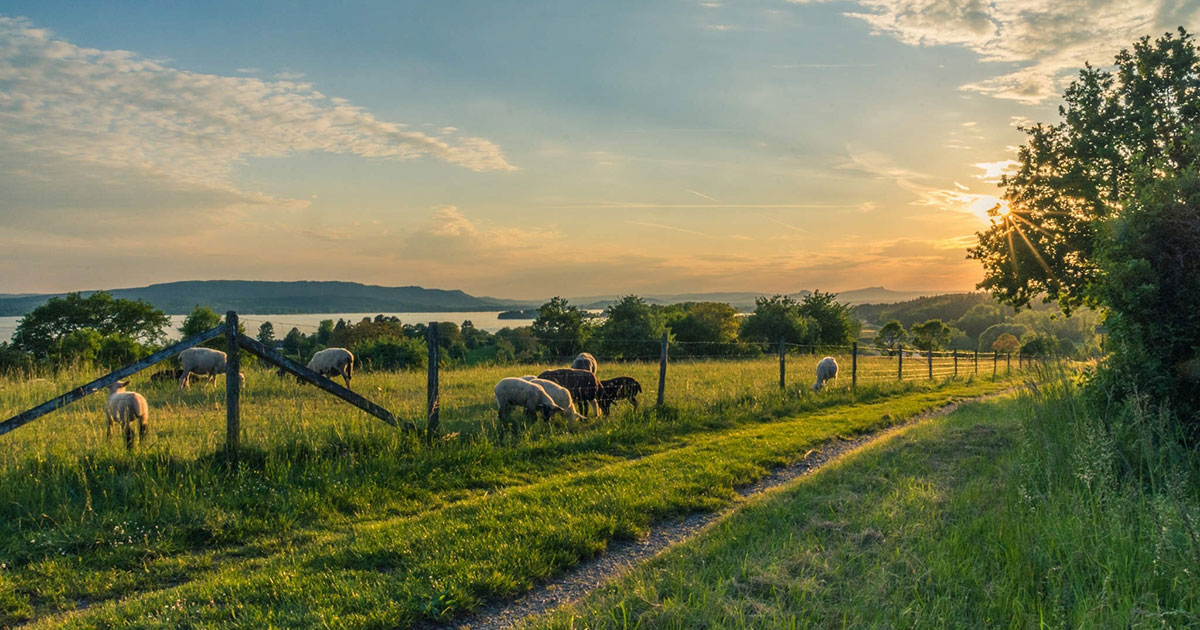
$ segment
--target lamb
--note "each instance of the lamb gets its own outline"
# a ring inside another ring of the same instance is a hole
[[[334,375],[340,375],[344,378],[347,389],[349,389],[352,376],[354,358],[352,353],[344,348],[332,347],[320,351],[314,354],[307,367],[311,370],[328,378]]]
[[[837,377],[838,367],[836,360],[832,357],[826,356],[816,365],[816,381],[813,388],[815,392],[823,388],[827,381],[833,380]]]
[[[134,432],[132,424],[136,420],[138,424],[138,435],[139,441],[144,442],[148,429],[148,404],[146,400],[140,393],[124,391],[129,381],[113,382],[109,387],[110,394],[106,406],[106,415],[107,423],[106,438],[111,439],[113,425],[116,421],[121,424],[125,439],[126,449],[132,449],[134,442]]]
[[[600,381],[600,391],[598,397],[598,402],[604,414],[608,415],[611,405],[618,400],[629,400],[636,411],[638,404],[636,396],[642,392],[642,387],[636,379],[626,376]]]
[[[577,355],[570,366],[573,369],[580,369],[589,371],[594,374],[597,374],[598,364],[594,356],[586,352],[584,352]]]
[[[518,378],[508,377],[500,380],[495,387],[494,391],[498,406],[498,416],[502,427],[506,424],[513,408],[519,407],[524,408],[526,415],[531,421],[535,421],[537,412],[541,412],[545,421],[554,413],[564,413],[564,409],[556,404],[550,395],[538,384]]]
[[[179,380],[183,373],[181,369],[175,368],[167,368],[159,371],[151,375],[150,378],[151,383],[159,384],[168,381],[173,383]]]
[[[590,403],[598,415],[600,411],[597,400],[600,384],[594,373],[587,370],[568,368],[545,370],[537,376],[540,378],[552,381],[566,388],[570,393],[572,398],[582,411],[588,408],[586,403]]]
[[[540,379],[531,375],[521,376],[521,379],[541,386],[557,405],[563,409],[563,414],[572,421],[581,419],[583,416],[579,414],[576,410],[569,390],[552,381],[544,379]]]
[[[179,354],[181,367],[179,381],[179,388],[190,387],[190,374],[207,375],[210,383],[215,382],[216,377],[226,371],[226,365],[227,357],[226,353],[212,349],[199,347],[186,349]],[[239,372],[240,381],[243,386],[245,382],[244,374]]]

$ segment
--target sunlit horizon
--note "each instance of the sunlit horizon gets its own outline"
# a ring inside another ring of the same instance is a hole
[[[972,291],[983,273],[964,253],[993,210],[1009,218],[997,184],[1014,166],[1023,124],[1057,121],[1058,93],[1085,61],[1105,66],[1122,44],[1193,22],[1198,8],[1189,2],[1167,13],[1155,2],[1112,3],[1108,12],[1020,1],[969,15],[931,3],[782,1],[744,3],[706,2],[575,4],[376,4],[296,10],[288,5],[208,5],[168,11],[132,4],[7,3],[0,20],[0,293],[55,293],[191,280],[335,280],[387,286],[423,286],[512,299],[623,294],[839,291],[881,286],[895,291]]]

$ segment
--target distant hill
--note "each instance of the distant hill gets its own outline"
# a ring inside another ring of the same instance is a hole
[[[978,303],[1000,306],[991,296],[985,293],[972,292],[929,296],[896,303],[859,304],[853,307],[853,314],[860,319],[871,324],[880,325],[894,318],[907,328],[916,323],[922,323],[930,319],[940,319],[947,323],[953,322]]]
[[[187,314],[197,305],[207,305],[219,313],[232,309],[246,314],[289,313],[484,311],[526,307],[530,302],[478,298],[457,290],[428,289],[416,286],[400,287],[385,287],[348,282],[322,281],[275,282],[269,281],[232,281],[219,280],[173,282],[134,288],[113,289],[109,291],[114,297],[146,301],[169,314]],[[17,316],[25,314],[59,293],[0,298],[0,316]],[[82,291],[87,295],[95,291]]]
[[[756,297],[774,294],[759,292],[715,292],[711,293],[655,294],[641,295],[648,303],[662,305],[689,302],[719,302],[729,304],[740,310],[747,311],[753,310]],[[929,291],[895,291],[880,287],[867,288],[838,292],[837,301],[845,303],[854,304],[877,303],[894,303],[937,293]],[[617,295],[570,297],[571,304],[588,309],[603,309],[621,298]],[[811,291],[803,290],[788,295],[798,301],[809,295]]]

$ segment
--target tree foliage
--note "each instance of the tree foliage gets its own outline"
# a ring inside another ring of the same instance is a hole
[[[901,345],[909,339],[909,335],[902,324],[897,320],[891,320],[882,326],[877,333],[874,339],[873,344],[878,348],[882,350],[886,350],[889,354],[893,354],[899,349]]]
[[[810,327],[808,343],[826,346],[845,346],[855,342],[861,327],[857,319],[852,315],[849,307],[836,301],[837,294],[815,290],[810,294],[802,299],[798,309],[800,315],[812,321],[814,325]]]
[[[1093,288],[1102,275],[1097,254],[1105,238],[1100,228],[1104,221],[1119,216],[1137,187],[1136,172],[1178,173],[1194,163],[1194,154],[1188,149],[1200,122],[1200,61],[1191,36],[1181,28],[1176,36],[1169,33],[1154,41],[1146,37],[1117,55],[1113,72],[1087,65],[1065,92],[1058,125],[1038,124],[1024,129],[1028,139],[1018,152],[1016,172],[1001,179],[1009,214],[994,212],[991,228],[978,234],[979,244],[970,250],[969,257],[982,261],[986,278],[979,284],[1005,303],[1023,307],[1039,296],[1056,301],[1068,311],[1096,298]]]
[[[573,356],[582,350],[584,342],[590,337],[591,327],[584,312],[576,306],[570,305],[566,299],[556,296],[538,308],[538,315],[532,325],[532,333],[545,344],[553,356],[562,357]]]
[[[921,324],[912,326],[912,336],[914,344],[917,348],[924,350],[937,350],[943,348],[951,339],[951,328],[939,319],[931,319]]]
[[[23,317],[20,321],[13,336],[13,347],[39,357],[45,358],[57,353],[61,339],[73,332],[89,329],[101,336],[116,335],[144,344],[161,343],[166,339],[164,329],[169,323],[169,317],[146,302],[116,299],[106,292],[100,291],[85,297],[80,293],[70,293],[63,297],[52,298]]]
[[[756,307],[753,313],[744,319],[741,330],[741,337],[747,341],[776,342],[782,339],[787,343],[804,344],[810,342],[810,333],[817,323],[801,314],[799,303],[789,296],[777,294],[771,297],[759,296],[756,300]]]
[[[623,297],[607,309],[607,318],[599,329],[600,351],[605,357],[618,358],[653,357],[660,353],[660,338],[665,329],[662,315],[635,294]]]

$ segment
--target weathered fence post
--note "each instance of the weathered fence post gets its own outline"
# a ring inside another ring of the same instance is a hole
[[[786,372],[786,348],[784,339],[782,337],[779,342],[779,386],[781,390],[784,390],[786,386],[786,380],[785,376]]]
[[[427,330],[428,358],[427,385],[427,409],[426,436],[430,441],[438,433],[440,421],[439,379],[439,334],[437,322],[429,322]]]
[[[852,387],[856,387],[857,383],[857,342],[852,342]]]
[[[954,349],[953,352],[954,377],[957,378],[958,374],[958,353],[957,349]]]
[[[973,361],[974,367],[974,373],[978,375],[978,350],[977,347],[974,351]]]
[[[998,351],[993,350],[993,380],[995,380],[997,373]]]
[[[933,354],[932,343],[930,348],[927,352],[928,377],[931,381],[933,378]]]
[[[903,344],[898,344],[898,381],[903,381],[903,357],[904,355]]]
[[[665,379],[667,370],[668,352],[668,334],[664,332],[661,339],[660,365],[657,398],[657,405],[661,407],[664,403],[665,391]]]
[[[1011,353],[1006,353],[1006,374],[1010,374],[1011,372]]]
[[[234,311],[228,311],[226,315],[225,329],[226,345],[226,403],[227,419],[225,447],[228,452],[235,457],[238,451],[240,438],[240,388],[241,384],[239,347],[238,340],[238,314]]]

